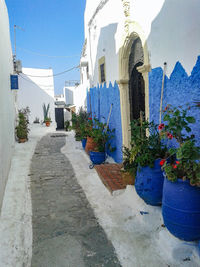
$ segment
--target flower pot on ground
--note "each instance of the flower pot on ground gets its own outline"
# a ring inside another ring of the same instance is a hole
[[[47,127],[49,127],[51,122],[51,118],[46,117],[44,121]]]
[[[105,160],[106,159],[106,155],[105,152],[100,152],[90,151],[90,159],[94,165],[98,164],[102,164]]]
[[[90,151],[97,151],[97,145],[93,138],[88,136],[87,139],[86,143],[85,150],[89,155]]]
[[[136,175],[135,184],[135,188],[137,193],[147,204],[155,206],[158,206],[162,204],[163,185],[164,179],[163,173],[161,169],[160,163],[160,159],[154,160],[154,164],[153,168],[148,166],[144,167],[138,167],[138,170]]]
[[[163,196],[162,213],[165,225],[170,232],[172,234],[178,238],[187,241],[192,241],[200,239],[200,187],[195,186],[191,186],[189,180],[184,181],[178,178],[176,182],[169,181],[167,178],[164,182],[163,192]]]
[[[82,141],[82,146],[84,150],[85,150],[87,139],[88,138],[83,138]]]
[[[161,169],[160,162],[160,158],[166,156],[166,152],[167,150],[166,146],[162,144],[159,133],[157,129],[158,126],[154,123],[140,119],[138,120],[134,120],[131,125],[132,134],[130,154],[130,162],[134,162],[134,168],[137,168],[136,176],[135,181],[135,189],[138,194],[146,203],[154,206],[161,205],[162,201],[162,194],[164,177]]]
[[[43,106],[43,108],[44,122],[48,128],[50,126],[51,120],[49,113],[50,104],[47,105],[47,107],[44,103]]]
[[[196,146],[194,135],[191,134],[190,124],[195,122],[194,118],[187,115],[187,110],[183,110],[182,108],[173,108],[170,106],[165,110],[164,121],[166,121],[161,130],[164,137],[170,136],[176,139],[178,146],[169,150],[170,154],[168,161],[165,161],[162,167],[166,176],[163,189],[163,200],[162,213],[165,225],[170,232],[175,236],[183,240],[192,241],[200,239],[200,164],[200,147]]]
[[[112,130],[104,123],[100,122],[98,119],[94,118],[93,122],[90,122],[88,129],[88,134],[86,148],[85,150],[90,152],[90,157],[93,164],[99,164],[105,161],[105,153],[107,149],[111,152],[115,150],[114,146],[113,148],[110,142],[111,140],[114,136],[114,129]]]

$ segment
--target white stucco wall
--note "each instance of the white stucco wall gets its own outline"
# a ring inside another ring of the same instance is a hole
[[[64,87],[63,90],[65,101],[66,105],[67,105],[71,104],[70,105],[74,104],[74,88],[76,87],[72,86],[67,86],[69,87]]]
[[[11,45],[10,40],[9,23],[6,5],[4,0],[0,0],[0,209],[1,207],[2,201],[5,187],[9,171],[12,154],[14,146],[14,139],[15,117],[15,112],[14,95],[15,93],[11,91],[10,86],[10,76],[13,72],[12,53]]]
[[[85,110],[87,104],[87,100],[86,98],[87,92],[85,88],[85,87],[80,84],[79,86],[78,84],[78,86],[74,88],[74,104],[76,107],[76,111],[78,111],[82,106]]]
[[[54,81],[52,77],[53,73],[52,69],[43,69],[27,68],[23,68],[22,71],[23,73],[19,75],[19,82],[18,101],[19,109],[28,106],[31,112],[29,119],[31,124],[37,116],[42,122],[44,118],[43,113],[43,103],[47,105],[50,104],[50,109],[49,114],[51,118],[52,122],[55,122],[55,117],[54,94]],[[44,77],[34,77],[36,76],[46,76]]]
[[[194,0],[130,0],[130,15],[126,17],[124,13],[123,0],[87,0],[85,12],[85,38],[87,39],[86,56],[89,64],[90,82],[90,86],[96,86],[99,81],[98,68],[98,60],[105,55],[106,77],[106,82],[113,82],[119,79],[119,51],[124,43],[124,37],[130,35],[131,31],[126,33],[124,25],[127,20],[131,25],[130,30],[135,29],[135,32],[141,36],[143,45],[147,44],[148,54],[151,66],[153,68],[161,66],[162,68],[164,62],[167,62],[167,74],[170,75],[176,62],[180,61],[189,75],[195,63],[198,55],[200,55],[200,33],[199,35],[200,19],[199,13],[200,7],[200,0]]]

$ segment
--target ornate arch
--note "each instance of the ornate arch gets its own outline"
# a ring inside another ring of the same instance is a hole
[[[120,92],[121,115],[122,121],[122,125],[123,145],[129,147],[131,138],[130,127],[130,114],[129,91],[129,60],[131,49],[133,44],[136,39],[140,38],[142,45],[144,58],[143,59],[144,64],[136,69],[142,73],[145,85],[145,114],[147,119],[149,116],[149,90],[148,73],[151,69],[149,62],[149,56],[145,36],[141,28],[138,23],[131,21],[127,15],[125,20],[123,37],[119,51],[119,78],[117,82],[119,86]]]

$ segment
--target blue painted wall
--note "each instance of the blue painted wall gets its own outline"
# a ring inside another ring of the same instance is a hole
[[[116,82],[115,82],[114,86],[110,83],[108,88],[107,89],[106,84],[92,88],[90,90],[90,95],[88,92],[87,97],[87,104],[88,112],[92,112],[92,117],[96,116],[101,122],[106,123],[107,121],[110,110],[111,104],[113,104],[112,111],[109,124],[110,129],[115,129],[115,138],[111,141],[112,146],[116,147],[116,151],[112,153],[108,152],[114,159],[117,162],[122,162],[122,131],[121,122],[120,99],[120,95],[118,86]],[[91,107],[90,104],[90,100],[91,102]]]
[[[199,56],[190,76],[188,76],[180,62],[177,62],[172,73],[169,78],[165,77],[164,91],[163,102],[163,108],[168,104],[175,106],[185,106],[188,104],[192,107],[188,113],[196,118],[196,123],[193,125],[191,125],[192,131],[195,134],[197,142],[200,146],[200,108],[193,108],[195,100],[200,100],[200,56]],[[162,80],[163,72],[161,68],[155,68],[150,72],[149,77],[149,94],[150,116],[150,120],[154,120],[157,123],[159,123],[160,98],[161,94]]]

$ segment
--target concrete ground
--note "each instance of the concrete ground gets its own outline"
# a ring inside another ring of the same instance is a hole
[[[76,267],[93,266],[120,266],[120,264],[125,267],[159,266],[200,266],[197,243],[180,241],[171,235],[162,225],[161,208],[148,206],[138,197],[133,186],[128,186],[126,190],[120,190],[111,195],[102,183],[94,169],[90,170],[88,157],[82,149],[80,142],[74,141],[72,132],[67,133],[67,137],[56,137],[57,133],[61,135],[66,132],[55,132],[53,127],[47,128],[40,125],[33,125],[31,129],[29,142],[16,145],[4,198],[0,221],[0,267],[10,267],[31,266],[32,259],[32,266],[53,266],[57,267],[62,266]]]

